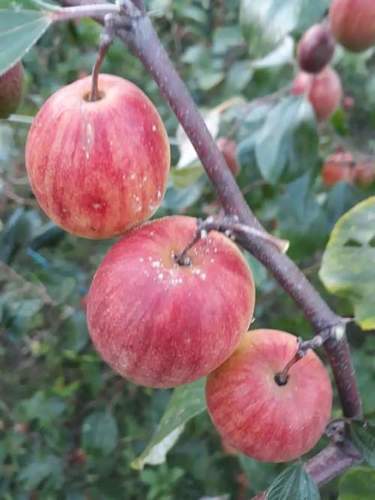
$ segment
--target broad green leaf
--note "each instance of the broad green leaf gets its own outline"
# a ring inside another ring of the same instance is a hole
[[[241,0],[240,20],[243,33],[249,44],[250,51],[256,55],[263,55],[275,48],[283,39],[288,34],[292,32],[308,26],[319,20],[327,7],[327,0],[291,0],[286,1],[274,0],[262,0],[260,3],[253,0]]]
[[[267,491],[267,500],[284,500],[288,499],[299,500],[320,500],[320,495],[317,486],[301,465],[293,465],[282,472],[272,483],[270,487]]]
[[[0,75],[9,69],[22,58],[25,54],[38,40],[44,33],[52,22],[48,14],[40,11],[26,10],[16,12],[11,10],[0,10]]]
[[[250,482],[251,491],[255,492],[259,491],[266,490],[272,481],[277,475],[280,470],[280,464],[259,462],[250,458],[243,454],[239,454],[238,458],[241,466],[247,477]]]
[[[145,464],[155,463],[155,448],[162,444],[158,451],[161,452],[161,457],[165,459],[165,455],[174,444],[181,433],[186,423],[195,416],[204,411],[206,407],[204,391],[205,383],[205,379],[201,379],[191,384],[182,386],[174,390],[160,423],[150,442],[140,456],[135,459],[132,463],[132,467],[139,470],[143,468]]]
[[[291,180],[313,167],[317,159],[318,137],[311,107],[305,99],[291,96],[282,100],[271,110],[266,119],[261,130],[257,132],[255,151],[258,166],[265,180],[275,185],[281,177]]]
[[[267,103],[257,105],[249,109],[248,116],[241,126],[240,138],[245,137],[239,145],[238,152],[241,164],[248,163],[252,166],[255,162],[263,178],[271,184],[276,184],[280,181],[290,181],[313,169],[317,163],[318,145],[318,136],[313,111],[310,104],[302,97],[288,96],[275,104]]]
[[[327,289],[332,293],[348,298],[353,303],[356,320],[364,330],[375,329],[375,202],[375,197],[371,197],[357,205],[339,219],[331,234],[330,239],[324,254],[320,273],[320,277]]]
[[[290,249],[290,254],[295,257],[299,257],[311,252],[318,248],[325,243],[329,233],[329,225],[325,213],[317,202],[315,194],[312,188],[311,177],[306,174],[286,186],[284,193],[278,199],[278,210],[276,215],[278,222],[278,228],[282,237],[287,239],[291,242]]]
[[[353,421],[351,425],[351,435],[353,442],[362,454],[365,460],[370,466],[375,467],[375,427],[367,423]]]
[[[23,484],[27,491],[32,491],[43,481],[47,479],[56,486],[60,486],[63,480],[63,465],[62,460],[54,455],[49,455],[41,459],[35,460],[22,469],[18,477]]]
[[[110,454],[116,447],[118,439],[118,429],[116,421],[113,416],[109,411],[98,411],[88,416],[84,421],[82,428],[82,445],[87,451],[98,452],[104,455]]]
[[[349,471],[340,479],[339,486],[339,493],[338,500],[373,500],[375,497],[375,471],[366,467],[358,467]]]

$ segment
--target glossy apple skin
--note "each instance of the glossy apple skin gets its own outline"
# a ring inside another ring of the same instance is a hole
[[[11,114],[15,112],[20,104],[22,99],[24,73],[22,63],[19,62],[6,72],[0,76],[0,119],[6,118]]]
[[[151,387],[172,387],[191,382],[211,372],[227,359],[238,345],[241,336],[247,329],[252,318],[255,299],[255,289],[251,272],[240,252],[228,238],[216,232],[210,232],[207,238],[199,240],[188,253],[192,265],[180,266],[173,256],[182,252],[193,239],[196,231],[196,219],[182,216],[173,216],[147,223],[131,231],[112,247],[95,274],[87,299],[87,316],[89,331],[94,344],[101,357],[116,371],[124,377],[138,384]]]
[[[309,74],[301,71],[296,77],[292,85],[292,93],[296,95],[302,94],[306,94],[314,109],[316,117],[320,121],[327,120],[339,106],[343,95],[343,93],[340,79],[337,73],[328,65],[325,69],[316,75]]]
[[[167,134],[158,112],[143,92],[132,83],[116,76],[102,74],[99,78],[99,89],[103,97],[94,103],[86,100],[91,88],[91,77],[81,79],[59,90],[48,99],[35,118],[27,139],[26,152],[26,167],[33,191],[41,207],[54,222],[72,234],[93,239],[109,238],[120,234],[150,217],[160,205],[165,190],[170,164],[170,150]]]
[[[280,386],[273,379],[295,355],[297,348],[297,338],[289,333],[273,330],[253,330],[244,335],[239,346],[231,357],[208,377],[206,387],[206,396],[209,413],[215,426],[223,438],[232,446],[254,459],[267,462],[286,462],[296,459],[313,448],[323,433],[331,415],[332,399],[332,389],[327,371],[315,353],[311,351],[290,369],[287,385]]]
[[[330,23],[332,31],[337,41],[347,49],[353,52],[360,52],[366,50],[375,44],[375,2],[372,0],[333,0],[331,4],[329,15]]]
[[[310,73],[319,73],[329,63],[333,56],[335,48],[335,41],[328,27],[323,24],[316,24],[307,30],[298,44],[297,53],[298,62],[301,70]]]

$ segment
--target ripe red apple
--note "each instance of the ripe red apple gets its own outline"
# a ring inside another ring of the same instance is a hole
[[[324,163],[322,170],[322,175],[323,181],[326,186],[332,186],[336,184],[341,181],[352,183],[354,179],[354,167],[355,163],[352,156],[350,152],[343,151],[335,153],[329,156]]]
[[[375,44],[375,4],[374,0],[333,0],[330,8],[329,17],[332,31],[337,41],[346,48],[353,52],[359,52],[367,49]]]
[[[102,74],[99,78],[100,99],[93,102],[88,100],[91,87],[91,77],[81,79],[59,90],[48,99],[35,118],[28,136],[26,148],[26,166],[33,191],[40,205],[48,216],[67,231],[80,236],[96,239],[107,238],[120,234],[151,216],[160,205],[165,189],[170,163],[170,151],[167,134],[158,112],[143,92],[132,83],[116,76]]]
[[[310,73],[318,73],[329,63],[333,56],[335,48],[335,41],[328,26],[325,24],[316,24],[307,30],[299,42],[297,49],[297,56],[300,68],[304,71]]]
[[[174,216],[150,222],[132,230],[113,246],[96,272],[87,298],[87,316],[90,335],[99,354],[118,373],[135,383],[151,387],[171,387],[190,382],[208,374],[226,360],[236,348],[241,336],[247,329],[252,318],[255,298],[254,284],[251,272],[238,249],[228,238],[217,232],[210,232],[207,237],[199,240],[188,252],[188,261],[182,266],[175,259],[192,241],[196,233],[196,220],[190,217]]]
[[[316,75],[312,75],[304,72],[298,74],[293,82],[291,91],[295,95],[306,94],[313,107],[318,120],[325,120],[329,118],[338,107],[342,98],[343,93],[340,79],[337,73],[328,65],[325,69]]]
[[[226,137],[222,137],[217,139],[216,143],[219,149],[223,155],[226,162],[229,168],[234,176],[238,175],[240,171],[240,166],[237,160],[236,153],[236,142]]]
[[[240,344],[232,356],[208,377],[206,387],[206,396],[209,413],[218,431],[227,442],[247,455],[259,461],[274,462],[284,462],[294,460],[313,448],[323,433],[330,417],[332,402],[332,389],[327,371],[315,353],[310,351],[290,368],[286,385],[278,385],[277,376],[293,358],[297,350],[297,338],[285,332],[273,330],[262,329],[249,332],[243,336]]]
[[[0,76],[0,119],[6,118],[11,114],[15,112],[20,104],[22,98],[23,84],[23,78],[24,76],[22,63],[18,62],[9,70]]]

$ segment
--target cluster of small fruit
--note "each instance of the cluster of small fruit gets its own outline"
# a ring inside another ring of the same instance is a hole
[[[317,117],[319,121],[327,120],[339,106],[343,96],[340,78],[333,68],[329,65],[334,54],[336,41],[350,51],[359,52],[367,49],[375,44],[375,2],[371,0],[333,0],[330,7],[328,20],[313,26],[304,34],[299,43],[297,53],[300,71],[293,82],[291,92],[296,95],[306,94],[311,103]]]
[[[363,158],[355,160],[352,154],[342,148],[338,148],[335,153],[328,156],[323,165],[322,172],[322,177],[323,181],[326,186],[332,186],[342,181],[352,184],[356,184],[365,187],[371,185],[375,179],[375,162],[370,158]]]
[[[292,366],[283,381],[278,377],[298,351],[297,337],[287,333],[269,330],[247,331],[253,318],[255,302],[255,286],[251,271],[237,247],[229,238],[215,231],[205,234],[191,246],[197,235],[197,221],[192,217],[174,216],[146,222],[159,206],[165,191],[170,163],[170,152],[167,134],[158,112],[143,92],[130,82],[111,75],[99,75],[99,99],[91,100],[91,77],[81,79],[59,90],[46,101],[33,121],[26,143],[26,167],[33,192],[43,210],[56,223],[72,234],[94,239],[109,238],[125,234],[108,252],[95,274],[86,301],[88,327],[94,345],[103,360],[122,376],[140,385],[163,388],[175,387],[207,376],[206,392],[208,409],[214,423],[225,440],[237,449],[259,460],[272,461],[288,461],[300,456],[314,446],[323,433],[331,413],[332,391],[327,370],[312,351]],[[222,137],[217,143],[233,173],[238,173],[234,152],[235,144]]]

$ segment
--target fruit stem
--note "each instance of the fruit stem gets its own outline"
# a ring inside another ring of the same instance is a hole
[[[311,349],[316,349],[320,347],[331,337],[331,332],[335,330],[335,325],[334,327],[326,329],[320,334],[316,335],[312,340],[303,341],[300,337],[297,341],[297,350],[295,354],[291,360],[287,363],[283,370],[275,375],[274,379],[277,384],[281,386],[286,385],[289,377],[289,371],[293,365],[305,356],[307,352]]]
[[[92,82],[90,95],[89,100],[90,102],[94,102],[100,99],[100,94],[98,86],[99,75],[102,64],[114,37],[113,28],[113,17],[109,15],[105,17],[105,26],[103,31],[101,35],[100,43],[98,53],[92,72]]]
[[[175,261],[181,265],[190,265],[186,263],[187,253],[199,240],[205,238],[209,232],[215,230],[224,234],[231,239],[238,239],[241,244],[241,237],[248,235],[255,236],[271,244],[278,249],[281,253],[285,253],[289,246],[289,242],[285,240],[282,240],[265,232],[240,223],[238,216],[222,216],[216,220],[211,216],[204,220],[198,218],[197,231],[193,239],[185,249],[179,254],[175,256]]]

